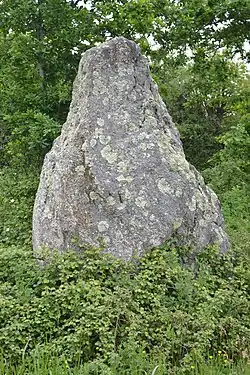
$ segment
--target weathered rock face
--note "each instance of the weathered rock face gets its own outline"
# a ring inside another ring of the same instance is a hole
[[[153,247],[162,244],[171,237],[176,238],[180,243],[191,244],[198,250],[209,244],[218,243],[223,252],[228,248],[228,240],[223,228],[223,220],[218,200],[214,192],[206,186],[200,174],[186,161],[179,135],[158,92],[157,87],[150,76],[147,62],[136,44],[124,38],[116,38],[95,48],[90,49],[83,55],[74,85],[73,96],[69,114],[60,136],[56,139],[50,152],[46,155],[34,209],[33,224],[33,245],[35,250],[39,250],[44,245],[51,249],[56,248],[63,252],[72,247],[72,239],[78,238],[80,243],[98,245],[101,238],[106,246],[106,251],[125,259],[130,258],[135,250],[139,255]]]

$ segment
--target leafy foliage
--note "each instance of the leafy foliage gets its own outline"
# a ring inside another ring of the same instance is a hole
[[[13,153],[20,152],[18,145],[25,150],[26,158],[34,163],[39,154],[40,160],[44,155],[44,149],[50,148],[52,141],[56,134],[55,129],[59,130],[61,124],[65,121],[71,96],[72,82],[76,74],[80,54],[86,47],[83,43],[86,33],[90,33],[91,16],[86,9],[79,9],[71,4],[61,0],[47,1],[43,0],[35,1],[24,0],[20,1],[13,1],[3,0],[0,5],[0,12],[2,16],[0,27],[0,122],[0,155],[5,165],[11,164]],[[30,149],[30,137],[33,144]],[[8,152],[11,147],[12,153]],[[37,147],[33,146],[35,141]],[[7,147],[7,157],[5,147]]]
[[[12,130],[9,141],[5,148],[6,153],[12,161],[12,165],[14,164],[27,167],[41,165],[41,161],[46,153],[48,152],[53,141],[59,133],[60,128],[60,124],[50,118],[46,115],[41,113],[35,113],[29,109],[26,113],[16,113],[12,115],[6,115],[4,119],[7,126],[11,127],[11,123],[15,123],[15,129]]]
[[[248,38],[249,11],[246,1],[239,0],[231,2],[224,0],[217,2],[178,1],[178,2],[153,0],[111,1],[88,1],[88,9],[77,1],[47,0],[29,0],[15,1],[3,0],[0,5],[2,18],[0,26],[0,153],[2,165],[11,164],[15,153],[23,152],[18,149],[18,145],[25,150],[26,158],[34,163],[40,164],[45,152],[51,145],[53,138],[65,120],[68,110],[73,80],[75,76],[81,53],[91,46],[108,38],[120,35],[133,39],[141,45],[142,51],[148,55],[153,64],[153,71],[160,86],[161,92],[182,134],[184,145],[188,158],[200,169],[206,168],[208,160],[219,148],[215,138],[224,133],[223,120],[231,110],[231,98],[237,91],[242,75],[241,69],[231,62],[231,58],[238,53],[247,58],[243,45]],[[37,147],[29,147],[30,131]],[[46,135],[36,127],[37,123],[46,129]],[[31,130],[33,121],[35,130]],[[218,49],[223,47],[223,53]]]
[[[198,57],[196,57],[195,62],[185,66],[176,65],[172,60],[167,58],[159,63],[157,61],[153,63],[152,70],[159,86],[160,91],[174,120],[180,131],[183,142],[186,155],[189,161],[193,164],[201,171],[208,166],[208,160],[222,147],[216,138],[225,133],[235,120],[236,121],[240,115],[239,104],[244,96],[245,89],[244,84],[246,83],[244,66],[229,61],[224,54],[217,54],[213,57],[202,54]]]
[[[75,370],[82,374],[164,374],[171,371],[176,374],[219,374],[244,374],[244,361],[249,361],[250,320],[249,315],[250,171],[249,78],[246,67],[237,58],[249,63],[249,52],[244,46],[249,37],[249,6],[246,0],[197,1],[127,0],[84,1],[72,0],[1,0],[0,5],[0,285],[0,372],[8,374],[72,374]],[[66,118],[71,97],[72,85],[82,51],[119,34],[135,40],[150,60],[151,70],[169,110],[180,131],[188,160],[199,169],[220,197],[231,241],[238,250],[226,255],[218,255],[213,248],[199,255],[194,266],[188,266],[188,254],[185,250],[166,247],[155,249],[141,260],[125,264],[95,250],[86,250],[81,254],[54,255],[49,265],[42,268],[34,260],[30,249],[32,208],[42,161]],[[234,368],[233,361],[242,358],[243,362]]]
[[[143,347],[146,352],[162,354],[172,365],[193,363],[221,351],[230,359],[240,358],[247,353],[250,338],[249,259],[239,253],[220,255],[211,249],[198,257],[195,266],[187,266],[188,253],[165,247],[154,250],[139,261],[127,263],[102,254],[97,250],[85,250],[80,256],[72,252],[62,256],[53,254],[50,264],[41,269],[34,261],[31,252],[14,248],[2,249],[0,255],[1,304],[0,323],[0,339],[2,351],[9,364],[21,360],[22,356],[33,352],[38,345],[45,352],[59,356],[64,355],[69,363],[73,364],[80,360],[86,362],[102,358],[108,363],[116,352],[125,345],[132,343]]]
[[[35,193],[38,185],[38,172],[32,167],[27,169],[11,168],[4,168],[0,169],[0,244],[11,245],[17,244],[22,246],[22,245],[31,243],[31,229],[32,213]]]

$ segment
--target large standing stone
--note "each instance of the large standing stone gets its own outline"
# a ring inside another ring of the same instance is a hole
[[[105,243],[106,251],[124,259],[130,258],[135,250],[140,255],[148,249],[162,244],[173,236],[181,243],[193,245],[197,251],[209,244],[218,243],[223,252],[228,248],[228,240],[223,228],[223,220],[218,200],[214,192],[206,186],[200,174],[186,161],[179,135],[158,92],[157,87],[150,76],[147,62],[135,43],[121,37],[116,38],[86,52],[82,58],[74,85],[72,102],[67,120],[63,127],[61,135],[56,139],[52,148],[45,158],[34,208],[33,227],[33,245],[35,250],[39,250],[44,245],[51,249],[56,248],[63,252],[72,247],[72,239],[78,238],[80,243],[98,245],[101,238]]]

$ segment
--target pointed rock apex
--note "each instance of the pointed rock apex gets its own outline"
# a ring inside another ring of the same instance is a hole
[[[74,84],[72,101],[67,120],[62,129],[61,135],[56,139],[52,148],[45,158],[34,208],[33,223],[33,247],[37,252],[44,246],[50,249],[58,249],[63,252],[73,248],[72,240],[76,239],[81,244],[99,246],[100,239],[105,245],[105,251],[124,259],[129,259],[135,251],[140,255],[151,248],[162,244],[171,238],[175,238],[179,243],[193,246],[198,252],[207,245],[217,243],[222,251],[226,251],[228,247],[228,240],[224,230],[223,220],[218,199],[214,192],[204,184],[203,179],[196,169],[186,161],[179,135],[158,92],[157,86],[150,76],[147,60],[141,55],[139,47],[132,41],[119,37],[90,49],[83,54]]]

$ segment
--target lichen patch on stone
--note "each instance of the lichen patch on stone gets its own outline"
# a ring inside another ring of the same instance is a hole
[[[173,194],[173,190],[167,181],[163,178],[161,178],[158,182],[157,184],[158,188],[159,189],[161,193],[170,195]]]
[[[119,182],[126,182],[131,183],[133,180],[134,179],[130,176],[118,175],[120,176],[116,177],[116,180]]]
[[[103,127],[105,123],[104,119],[100,118],[97,118],[97,125],[102,127],[102,125]]]
[[[112,137],[108,136],[100,135],[99,138],[100,142],[102,145],[106,145],[110,142],[111,138]]]
[[[108,145],[102,149],[101,152],[102,157],[109,163],[112,164],[115,162],[116,162],[118,156],[116,152],[112,150],[111,146],[109,145]]]
[[[137,198],[136,196],[135,202],[136,206],[143,209],[149,205],[146,199],[142,196],[138,196]]]
[[[93,149],[97,143],[97,140],[94,138],[92,138],[90,142],[90,145]]]
[[[101,233],[107,231],[109,229],[109,225],[107,221],[102,221],[100,222],[99,222],[97,226],[100,233],[101,231]]]

